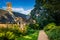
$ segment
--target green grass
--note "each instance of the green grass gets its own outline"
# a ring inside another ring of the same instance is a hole
[[[23,35],[20,37],[16,38],[16,40],[37,40],[39,32],[38,30],[30,30],[27,35],[23,36]]]

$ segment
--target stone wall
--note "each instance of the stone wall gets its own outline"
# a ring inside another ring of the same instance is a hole
[[[18,24],[0,24],[0,28],[12,27],[13,26]]]

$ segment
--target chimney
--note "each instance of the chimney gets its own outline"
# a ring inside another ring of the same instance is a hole
[[[12,11],[12,6],[10,2],[7,2],[7,11],[11,11],[10,12]]]

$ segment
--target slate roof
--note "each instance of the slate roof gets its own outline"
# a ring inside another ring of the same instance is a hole
[[[12,17],[9,13],[8,11],[0,9],[0,14],[1,18],[0,16],[0,22],[4,23],[7,22],[14,22],[13,18]],[[16,17],[20,17],[26,20],[28,20],[30,17],[27,15],[21,14],[23,13],[13,12],[14,16]],[[4,14],[7,18],[7,19],[3,17],[5,16],[3,16]],[[1,16],[1,14],[2,14],[2,15]]]
[[[25,19],[26,19],[26,16],[28,16],[21,13],[15,12],[13,12],[14,16],[17,17],[21,17]]]

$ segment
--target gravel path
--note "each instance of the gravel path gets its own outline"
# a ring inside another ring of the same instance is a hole
[[[45,30],[40,30],[38,38],[38,40],[49,40],[48,37],[44,31]]]

